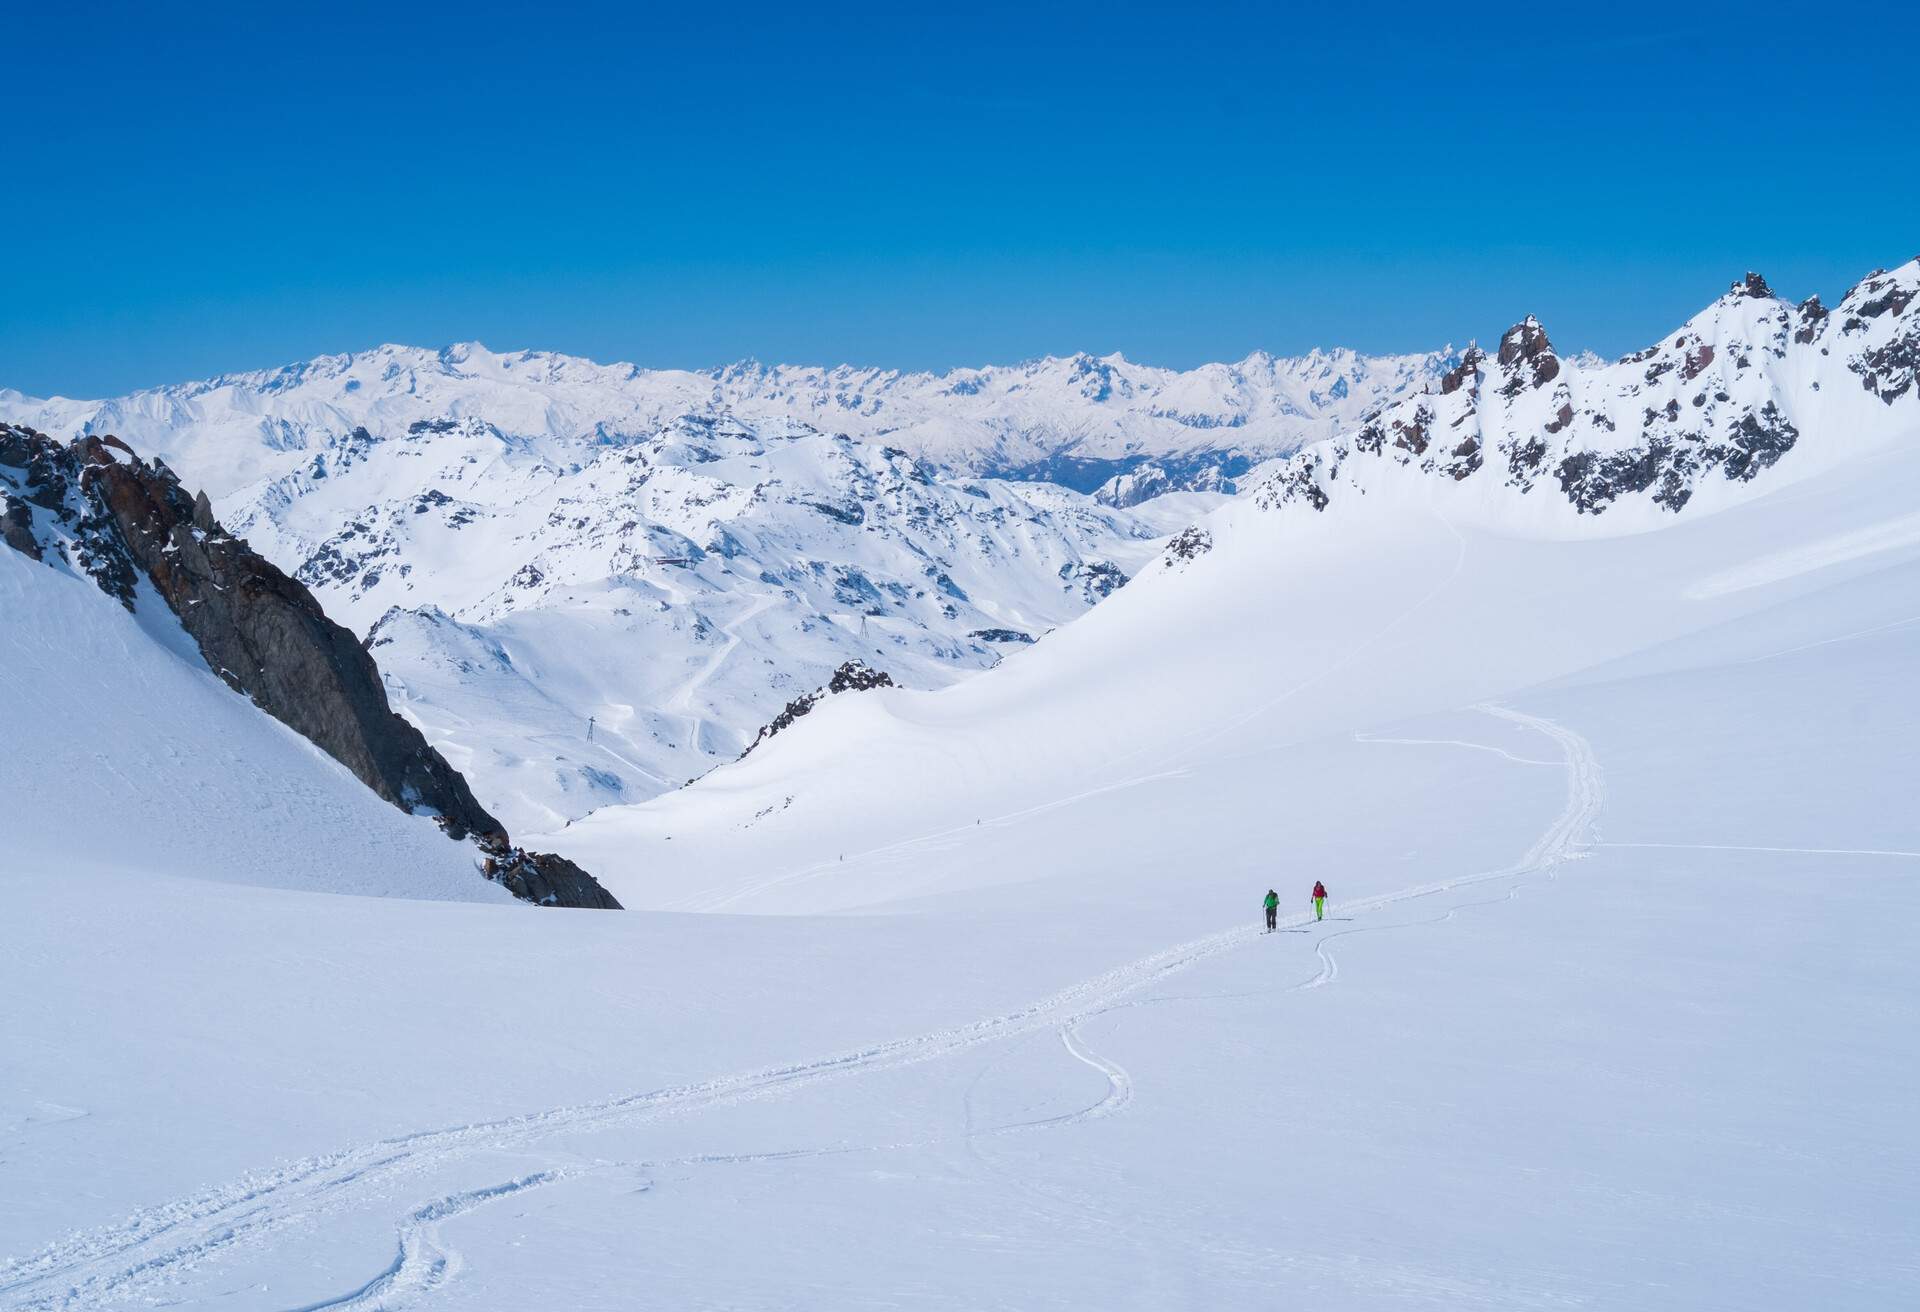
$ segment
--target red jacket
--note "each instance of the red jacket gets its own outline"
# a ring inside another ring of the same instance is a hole
[[[1323,884],[1317,881],[1312,892],[1312,897],[1318,899],[1323,899],[1327,897],[1327,894]]]

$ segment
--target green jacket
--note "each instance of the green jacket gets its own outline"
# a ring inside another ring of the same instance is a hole
[[[1264,907],[1269,910],[1276,909],[1278,904],[1278,897],[1276,892],[1270,891],[1266,896],[1263,902]]]

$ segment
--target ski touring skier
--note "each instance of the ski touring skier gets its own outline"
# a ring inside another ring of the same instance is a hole
[[[1273,932],[1277,924],[1277,911],[1279,900],[1276,890],[1269,889],[1264,899],[1264,906],[1267,932]]]
[[[1325,903],[1328,895],[1323,883],[1316,879],[1311,895],[1317,921],[1324,919],[1324,913]]]

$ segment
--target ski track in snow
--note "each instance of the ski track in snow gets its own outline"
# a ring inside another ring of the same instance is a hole
[[[1551,767],[1562,766],[1561,762],[1545,761],[1519,756],[1494,746],[1465,740],[1406,738],[1377,736],[1362,732],[1354,734],[1354,741],[1365,744],[1416,746],[1442,746],[1490,752],[1515,763],[1530,766]]]
[[[745,625],[771,608],[781,600],[777,594],[765,594],[757,597],[737,616],[720,627],[726,641],[706,662],[661,708],[669,713],[686,715],[688,722],[687,748],[695,750],[707,720],[693,710],[693,698],[710,683],[743,641],[740,631]]]
[[[361,1312],[400,1306],[418,1296],[430,1293],[457,1274],[462,1263],[457,1252],[442,1246],[437,1223],[506,1196],[555,1181],[565,1173],[545,1170],[495,1186],[452,1194],[413,1210],[401,1228],[398,1251],[393,1262],[366,1284],[346,1295],[301,1306],[292,1312]]]
[[[1081,1123],[1117,1114],[1131,1102],[1135,1087],[1128,1071],[1086,1045],[1079,1023],[1119,1008],[1184,1000],[1176,995],[1133,997],[1153,984],[1264,936],[1251,924],[1203,936],[1103,972],[1017,1010],[926,1034],[892,1040],[809,1061],[467,1125],[416,1131],[251,1173],[228,1184],[138,1210],[116,1224],[69,1236],[34,1254],[0,1261],[0,1303],[23,1312],[68,1312],[117,1304],[166,1302],[198,1267],[232,1253],[265,1245],[284,1230],[312,1230],[332,1215],[372,1205],[403,1181],[487,1152],[528,1151],[550,1136],[623,1128],[669,1114],[784,1094],[837,1078],[919,1064],[1052,1028],[1072,1058],[1102,1073],[1109,1086],[1099,1101],[1076,1111],[984,1130],[974,1129],[969,1101],[967,1138]],[[388,1309],[408,1305],[442,1287],[460,1271],[460,1257],[440,1239],[439,1225],[486,1204],[598,1169],[631,1169],[643,1163],[600,1163],[539,1169],[494,1186],[453,1192],[411,1209],[399,1222],[397,1255],[381,1272],[350,1292],[295,1311]],[[1536,842],[1513,864],[1343,904],[1338,911],[1369,912],[1479,883],[1534,874],[1555,877],[1561,864],[1580,855],[1603,798],[1600,769],[1584,737],[1558,723],[1489,704],[1478,709],[1550,736],[1562,750],[1568,786],[1564,807]],[[690,1163],[770,1160],[922,1145],[844,1146],[682,1159]],[[1322,988],[1339,977],[1327,940],[1377,928],[1363,927],[1324,935],[1315,943],[1321,970],[1294,990]],[[1424,925],[1449,920],[1464,906],[1455,907]],[[1304,914],[1286,922],[1290,929],[1312,923]]]

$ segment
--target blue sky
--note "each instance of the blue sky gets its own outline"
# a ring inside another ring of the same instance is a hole
[[[11,7],[0,135],[12,183],[0,212],[0,387],[92,396],[396,341],[431,346],[469,339],[672,367],[764,359],[938,368],[1085,350],[1174,365],[1330,344],[1390,352],[1489,338],[1529,311],[1566,347],[1618,352],[1645,345],[1753,266],[1786,295],[1836,294],[1869,269],[1920,254],[1920,167],[1910,17],[1892,6],[1413,6],[1320,4],[1298,14],[1277,5],[864,7],[457,7],[435,16],[341,3],[270,15],[267,7]]]

